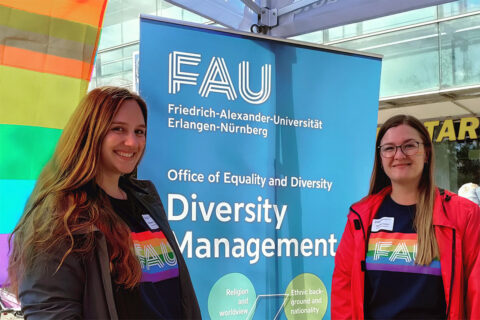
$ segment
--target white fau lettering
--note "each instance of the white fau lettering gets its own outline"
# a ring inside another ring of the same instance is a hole
[[[181,67],[186,65],[196,67],[201,63],[201,55],[196,53],[174,51],[169,54],[168,92],[171,94],[177,94],[180,90],[182,85],[198,86],[199,73],[187,72]],[[224,58],[220,57],[212,57],[210,63],[204,76],[198,93],[203,97],[208,97],[211,92],[225,94],[228,100],[237,100],[237,94]],[[264,64],[261,68],[261,87],[259,91],[255,92],[250,88],[250,70],[248,61],[241,61],[238,66],[239,70],[238,82],[238,88],[242,99],[251,104],[261,104],[268,100],[271,94],[271,64]]]
[[[254,104],[260,104],[264,102],[269,98],[271,91],[271,65],[269,64],[262,66],[261,71],[261,78],[262,82],[261,86],[261,90],[257,92],[253,92],[250,88],[249,81],[249,62],[243,60],[239,65],[239,90],[240,94],[245,101]]]
[[[169,54],[169,74],[168,89],[169,93],[174,94],[180,91],[180,85],[183,84],[193,85],[197,85],[197,79],[199,75],[198,73],[193,73],[182,71],[180,69],[181,65],[191,65],[195,66],[199,64],[201,60],[201,55],[199,54],[189,53],[175,51]]]
[[[174,266],[178,264],[175,256],[170,257],[167,247],[164,243],[159,243],[159,248],[165,260],[165,263],[163,260],[155,249],[151,244],[147,244],[143,245],[135,242],[134,246],[135,252],[138,258],[142,268],[148,270],[151,268],[149,267],[157,266],[162,269],[166,264],[170,266]]]
[[[215,92],[222,93],[226,95],[228,100],[235,100],[237,96],[234,88],[227,68],[224,59],[219,57],[213,57],[207,70],[200,88],[199,93],[202,97],[208,97],[210,92]]]
[[[417,249],[417,245],[414,245],[413,252],[409,252],[407,244],[404,242],[400,242],[394,245],[391,241],[378,241],[375,245],[373,260],[378,260],[382,257],[386,257],[389,261],[393,262],[399,259],[409,263],[415,260],[416,256]]]

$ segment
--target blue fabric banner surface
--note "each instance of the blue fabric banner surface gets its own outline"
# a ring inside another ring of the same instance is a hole
[[[139,169],[139,178],[153,180],[162,198],[170,223],[187,262],[205,319],[314,319],[329,318],[330,292],[335,253],[346,221],[349,205],[367,193],[376,132],[381,58],[228,32],[221,29],[208,29],[142,17],[140,45],[140,92],[149,106],[147,149]]]

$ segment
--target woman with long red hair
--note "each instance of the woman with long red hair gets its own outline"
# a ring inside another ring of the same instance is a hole
[[[201,319],[200,310],[187,268],[168,222],[160,199],[152,183],[135,179],[132,175],[144,153],[147,129],[147,106],[142,98],[126,89],[114,87],[103,87],[92,90],[80,103],[64,129],[52,158],[45,166],[28,201],[23,214],[12,235],[12,246],[8,269],[12,292],[18,294],[24,315],[29,319]]]

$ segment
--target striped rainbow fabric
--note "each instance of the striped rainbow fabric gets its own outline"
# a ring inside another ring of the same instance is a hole
[[[417,248],[418,238],[416,233],[375,232],[371,234],[369,239],[368,250],[366,257],[366,266],[367,270],[398,272],[425,274],[441,276],[441,268],[439,259],[435,259],[427,266],[419,265],[415,264],[415,260],[417,252]]]
[[[175,255],[163,232],[161,231],[154,232],[148,231],[137,233],[131,233],[132,238],[134,245],[136,254],[140,262],[142,269],[142,277],[140,282],[157,282],[173,278],[178,277],[179,273],[178,268],[178,263]]]
[[[44,164],[48,161],[64,126],[73,110],[86,92],[91,75],[107,0],[0,0],[0,286],[5,283],[8,248],[7,239],[19,219],[26,201]]]

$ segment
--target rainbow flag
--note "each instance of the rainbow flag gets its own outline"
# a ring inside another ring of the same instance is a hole
[[[73,110],[86,92],[91,75],[101,30],[107,0],[0,0],[0,244],[0,286],[5,283],[8,251],[7,239],[19,219],[26,201],[42,168],[51,156],[63,128]]]

